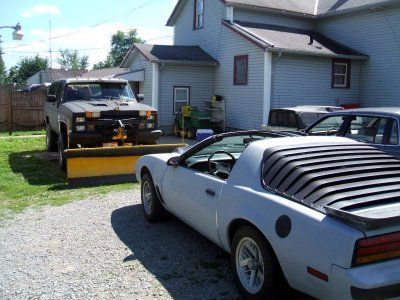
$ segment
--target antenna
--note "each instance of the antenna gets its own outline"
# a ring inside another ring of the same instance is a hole
[[[52,68],[52,31],[51,20],[49,17],[49,51],[50,65],[51,70]]]

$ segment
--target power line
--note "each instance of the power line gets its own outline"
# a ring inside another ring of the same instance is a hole
[[[10,53],[17,54],[28,54],[45,53],[49,53],[50,50],[28,51],[22,51],[8,50],[5,54],[11,55],[10,54]],[[70,49],[68,50],[75,51],[93,51],[105,49],[111,48],[108,45],[107,47],[103,47],[85,48]],[[150,39],[146,39],[146,41],[150,41],[157,40],[165,38],[172,38],[172,36],[169,35],[157,37]]]
[[[56,39],[63,37],[65,37],[79,33],[86,30],[91,29],[106,23],[114,19],[131,14],[135,11],[140,9],[158,0],[150,0],[143,4],[134,8],[129,11],[125,13],[119,14],[102,21],[91,26],[90,25],[88,29],[82,29],[78,30],[68,33],[56,36],[54,36],[50,38],[31,42],[26,44],[22,44],[10,47],[5,48],[2,50],[12,49],[31,45],[35,43],[41,43]]]

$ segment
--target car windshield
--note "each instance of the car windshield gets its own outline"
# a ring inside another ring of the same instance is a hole
[[[65,95],[65,101],[94,100],[110,100],[131,101],[135,101],[135,97],[127,83],[111,82],[98,82],[94,83],[71,83],[67,85]]]
[[[221,150],[226,151],[232,154],[237,154],[236,158],[244,151],[248,144],[254,141],[259,140],[265,139],[267,137],[260,135],[246,135],[233,136],[225,137],[220,141],[206,147],[200,151],[193,156],[208,156],[216,151],[220,151]]]

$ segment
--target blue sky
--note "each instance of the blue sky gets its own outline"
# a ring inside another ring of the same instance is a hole
[[[0,26],[13,26],[20,21],[24,34],[23,41],[12,41],[12,29],[1,29],[0,34],[2,38],[3,58],[8,68],[16,64],[22,57],[33,56],[37,53],[43,57],[49,57],[48,51],[50,46],[49,37],[49,23],[51,19],[52,29],[52,36],[67,35],[63,37],[52,40],[53,60],[53,68],[59,67],[56,61],[59,49],[88,49],[79,51],[79,53],[89,55],[91,65],[105,58],[108,53],[111,35],[118,30],[127,30],[131,28],[137,28],[140,37],[144,39],[150,44],[172,44],[173,29],[164,25],[178,0],[117,0],[113,1],[95,0],[25,0],[0,0]],[[104,23],[94,27],[92,26],[104,21]],[[109,19],[117,15],[117,18]]]

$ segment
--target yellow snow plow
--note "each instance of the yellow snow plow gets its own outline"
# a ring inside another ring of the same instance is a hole
[[[103,147],[99,148],[82,148],[65,150],[67,162],[67,172],[68,184],[77,185],[83,185],[93,183],[98,184],[102,183],[125,182],[129,181],[132,182],[135,178],[134,171],[136,162],[141,156],[149,154],[166,153],[170,152],[179,147],[188,146],[185,144],[157,144],[155,145],[146,145],[122,146],[107,148]]]

